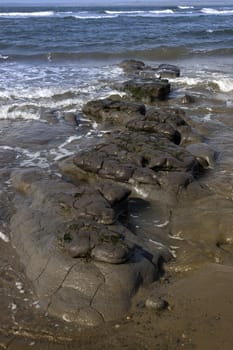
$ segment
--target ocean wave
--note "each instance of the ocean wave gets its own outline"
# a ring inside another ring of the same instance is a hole
[[[83,19],[104,19],[122,17],[152,17],[175,16],[194,16],[199,14],[208,15],[233,15],[233,8],[196,8],[193,6],[177,6],[176,8],[154,9],[141,9],[119,10],[109,10],[105,9],[99,10],[94,9],[88,10],[74,10],[64,11],[54,10],[34,11],[28,12],[24,11],[18,12],[0,12],[0,18],[21,18],[23,19],[28,18],[53,17],[62,19],[66,18]]]
[[[0,54],[0,60],[7,60],[9,57],[10,56]]]
[[[54,11],[38,11],[36,12],[0,12],[0,17],[17,17],[15,18],[20,17],[18,18],[27,17],[49,17],[54,16]]]
[[[86,61],[95,61],[116,60],[132,58],[145,59],[173,59],[181,57],[186,57],[193,52],[189,48],[182,46],[174,47],[164,46],[160,46],[152,49],[134,49],[118,51],[103,51],[93,51],[71,52],[56,52],[33,54],[20,54],[10,55],[8,60],[12,62],[47,62],[63,62]]]
[[[149,13],[154,14],[173,14],[174,12],[174,11],[170,9],[165,9],[167,10],[153,10],[149,11]]]
[[[200,91],[204,89],[207,89],[213,91],[225,93],[229,93],[233,91],[233,80],[229,74],[211,72],[207,72],[205,69],[201,71],[197,71],[197,72],[195,77],[191,76],[186,76],[174,79],[175,84],[180,84],[183,86],[185,86],[197,89]]]
[[[70,17],[77,19],[101,19],[114,18],[118,16],[116,15],[98,14],[90,14],[92,13],[84,15],[82,14],[73,15]]]
[[[202,13],[209,15],[233,15],[233,11],[232,9],[226,10],[219,10],[211,8],[203,8],[199,11]]]
[[[123,15],[136,14],[136,15],[138,14],[142,14],[146,12],[147,11],[137,10],[121,11],[115,11],[105,10],[104,13],[112,15]]]
[[[233,55],[233,48],[229,47],[225,47],[221,48],[205,50],[196,50],[192,52],[195,54],[195,55],[203,57],[207,56],[223,56],[228,57]]]
[[[184,8],[184,10],[187,9],[194,9],[194,6],[178,6],[178,8],[183,10]]]
[[[92,50],[77,52],[43,52],[36,54],[33,53],[29,54],[24,54],[0,55],[0,62],[7,61],[13,63],[25,62],[30,63],[49,62],[50,64],[54,63],[85,62],[105,62],[106,60],[117,61],[124,59],[129,59],[134,58],[148,60],[167,59],[169,60],[183,58],[188,58],[192,56],[200,57],[217,56],[221,57],[223,56],[228,57],[233,55],[233,48],[225,45],[219,48],[214,47],[206,49],[195,48],[187,46],[159,46],[152,48],[137,48],[133,49],[133,44],[131,49],[126,49],[122,48],[117,51],[113,50],[98,51]],[[227,34],[232,36],[232,30],[227,30],[225,31],[218,31],[218,35],[223,36]],[[200,31],[200,36],[207,32],[209,35],[213,35],[213,29],[209,29],[204,31]]]
[[[170,15],[176,13],[171,9],[165,9],[163,10],[133,10],[117,11],[105,10],[104,12],[109,15],[120,16],[137,17],[153,17],[157,16]]]
[[[213,79],[213,83],[217,85],[220,91],[225,92],[229,92],[233,91],[233,79],[229,77],[216,77],[216,79]]]

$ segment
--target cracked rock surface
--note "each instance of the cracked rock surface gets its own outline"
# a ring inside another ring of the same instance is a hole
[[[199,171],[200,165],[194,156],[183,148],[173,143],[163,136],[156,134],[149,134],[145,132],[136,132],[130,131],[120,132],[116,131],[106,135],[101,143],[86,149],[71,159],[60,164],[61,170],[75,181],[85,180],[91,182],[100,182],[119,184],[123,185],[136,193],[144,193],[145,197],[158,198],[159,193],[163,192],[164,197],[175,194],[183,187],[187,186],[194,178]]]
[[[131,299],[140,286],[153,282],[158,277],[158,261],[162,259],[166,260],[170,258],[169,252],[165,247],[162,249],[150,244],[148,239],[139,237],[133,233],[119,222],[118,217],[125,208],[125,203],[130,192],[126,189],[103,185],[98,188],[83,185],[75,186],[60,179],[55,176],[49,176],[44,173],[34,169],[15,171],[12,175],[12,184],[18,192],[16,200],[16,212],[11,221],[12,242],[17,249],[21,260],[25,267],[27,276],[32,281],[42,307],[52,315],[71,321],[86,325],[93,325],[121,317],[130,307]]]
[[[167,261],[171,258],[172,251],[165,247],[162,229],[170,224],[171,213],[180,195],[206,168],[213,167],[215,154],[192,129],[186,120],[184,111],[176,108],[159,108],[155,103],[166,98],[170,90],[170,83],[154,74],[179,76],[179,68],[169,65],[163,65],[154,70],[141,62],[131,60],[123,64],[123,68],[131,79],[120,86],[129,94],[123,97],[108,98],[88,102],[83,107],[83,113],[88,119],[100,124],[100,129],[107,128],[97,142],[88,142],[75,154],[56,164],[59,168],[60,176],[33,168],[12,171],[11,181],[16,194],[14,201],[15,213],[11,220],[11,238],[25,269],[26,274],[32,283],[43,310],[49,314],[65,320],[88,326],[119,319],[130,309],[134,296],[140,288],[148,285],[158,279],[162,262]],[[167,213],[163,220],[155,220],[153,228],[137,230],[138,225],[132,225],[132,199],[158,202],[159,212]]]

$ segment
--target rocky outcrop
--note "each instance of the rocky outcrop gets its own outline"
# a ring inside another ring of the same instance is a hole
[[[179,68],[169,65],[162,65],[156,68],[147,67],[143,62],[131,60],[120,64],[130,79],[119,87],[128,93],[124,98],[113,98],[91,101],[83,106],[83,115],[107,128],[99,143],[88,142],[85,148],[68,158],[59,162],[58,166],[64,178],[33,169],[15,171],[12,175],[12,185],[16,192],[15,203],[16,212],[11,221],[11,238],[23,264],[27,275],[32,282],[43,309],[49,314],[85,325],[94,325],[122,317],[129,309],[133,297],[140,287],[149,284],[158,278],[161,261],[168,261],[171,257],[170,251],[160,242],[156,242],[150,234],[134,230],[126,220],[130,215],[128,205],[130,198],[145,198],[159,202],[170,214],[170,208],[177,200],[181,191],[185,189],[201,175],[205,168],[213,167],[215,154],[202,141],[201,136],[194,132],[186,120],[185,113],[177,108],[159,108],[156,103],[168,97],[170,89],[169,81],[159,78],[163,75],[179,76]],[[145,80],[147,74],[153,74]]]
[[[77,182],[82,181],[87,181],[91,183],[102,182],[120,184],[128,188],[135,193],[139,193],[152,199],[158,199],[163,192],[164,199],[169,201],[168,197],[178,193],[181,188],[188,185],[198,173],[200,165],[196,159],[188,152],[183,148],[174,144],[164,137],[156,134],[152,135],[145,132],[136,133],[132,131],[120,132],[116,132],[109,135],[105,135],[104,141],[81,152],[78,155],[67,161],[60,163],[60,167],[67,176],[71,176],[73,181]]]
[[[18,192],[16,207],[17,211],[11,221],[12,241],[17,250],[29,278],[33,283],[43,309],[50,313],[67,321],[72,321],[86,325],[93,325],[121,317],[130,307],[131,299],[140,286],[150,283],[158,277],[160,259],[167,260],[171,257],[169,252],[165,247],[161,249],[150,243],[149,239],[138,237],[120,223],[118,218],[121,213],[127,209],[127,198],[131,191],[118,186],[109,186],[103,184],[97,188],[83,185],[75,186],[56,177],[49,176],[37,170],[31,169],[13,172],[12,181],[14,187]]]
[[[115,100],[111,98],[106,98],[108,99],[103,99],[90,101],[86,103],[83,107],[83,112],[97,122],[104,123],[109,123],[121,125],[123,126],[129,121],[136,117],[140,118],[146,114],[146,108],[144,104],[140,103],[134,103],[129,101],[119,100]]]
[[[148,79],[157,78],[157,79],[164,78],[175,78],[180,76],[180,70],[177,66],[169,64],[161,64],[157,67],[152,67],[147,65],[143,62],[138,60],[125,60],[120,63],[120,66],[124,71],[127,75],[137,75],[141,77],[142,78]]]
[[[151,80],[145,79],[134,79],[132,80],[126,81],[126,82],[122,84],[122,90],[126,92],[131,94],[131,95],[135,100],[150,104],[158,100],[165,100],[167,97],[170,91],[170,83],[165,79],[155,79]]]

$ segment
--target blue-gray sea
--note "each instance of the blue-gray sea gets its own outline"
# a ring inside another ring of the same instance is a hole
[[[183,86],[213,85],[221,92],[229,92],[233,89],[232,66],[233,44],[233,6],[196,6],[193,1],[193,6],[115,7],[44,7],[0,7],[0,100],[1,104],[0,119],[9,118],[40,119],[38,107],[50,107],[71,110],[96,95],[103,95],[109,92],[109,80],[113,80],[121,74],[117,64],[123,59],[132,58],[143,60],[155,65],[166,62],[177,64],[181,68],[183,75],[179,83]],[[34,108],[27,109],[27,105]]]

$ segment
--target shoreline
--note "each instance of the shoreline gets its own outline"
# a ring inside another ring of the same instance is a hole
[[[226,162],[219,157],[213,171],[209,170],[197,180],[192,183],[189,191],[184,191],[173,214],[172,225],[164,225],[166,218],[156,223],[158,227],[157,234],[160,238],[169,233],[173,237],[173,241],[166,238],[177,254],[177,259],[173,262],[165,265],[165,274],[155,286],[154,291],[156,297],[164,295],[170,308],[157,313],[153,310],[144,309],[141,304],[126,315],[126,320],[99,328],[89,329],[76,339],[76,344],[81,341],[80,349],[98,349],[109,346],[110,339],[113,348],[118,349],[120,344],[133,348],[150,349],[151,339],[155,337],[155,346],[166,349],[169,345],[169,349],[192,348],[205,349],[205,332],[215,332],[221,324],[230,324],[231,316],[227,311],[232,299],[228,289],[213,289],[217,282],[221,283],[225,286],[227,280],[230,292],[232,274],[231,235],[231,200],[227,183],[221,183],[222,179],[218,180],[218,170],[227,172],[225,176],[229,181],[230,167],[226,169]],[[131,202],[131,214],[140,218],[131,218],[130,225],[143,230],[148,229],[148,217],[152,218],[152,213],[146,211],[138,211]],[[194,120],[192,126],[203,133],[206,140],[218,149],[218,144],[215,138],[215,125],[208,130],[208,121],[204,123],[200,120]],[[221,326],[221,340],[225,342],[226,350],[232,340],[229,330]],[[201,318],[205,323],[204,332],[199,326],[199,305],[203,311]],[[230,128],[232,127],[230,119],[225,116],[228,124],[228,137],[226,141],[230,142]],[[12,342],[7,348],[16,348],[16,343]],[[92,335],[92,339],[86,340],[86,332]],[[218,214],[219,202],[223,212]],[[214,337],[212,346],[218,346]],[[218,298],[220,293],[225,293],[225,297]],[[135,340],[135,332],[140,332],[143,328],[143,332],[138,334]],[[40,348],[40,344],[33,344],[34,348]],[[152,205],[152,209],[157,213],[157,207]],[[210,154],[202,156],[205,161]],[[174,330],[168,329],[172,323]],[[200,142],[198,132],[195,136]],[[197,220],[193,219],[193,213],[195,213]],[[186,325],[185,317],[190,322]],[[205,308],[209,311],[206,317]],[[224,132],[224,124],[220,128]],[[219,271],[217,277],[214,271]],[[187,121],[191,121],[188,115]],[[227,223],[223,223],[227,217]],[[212,340],[208,339],[210,345]],[[168,103],[172,104],[172,99]],[[198,105],[198,101],[193,103]],[[208,287],[213,284],[213,288]],[[213,305],[217,307],[211,309]],[[177,326],[173,326],[176,321]],[[155,328],[157,332],[154,336]],[[217,174],[211,178],[213,174]],[[191,270],[187,267],[191,266]]]

